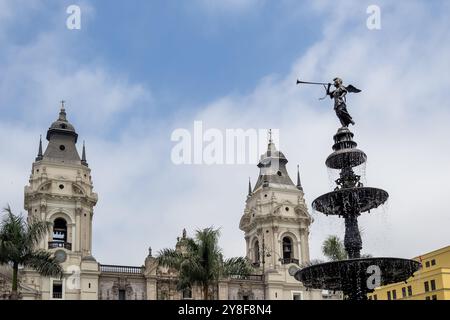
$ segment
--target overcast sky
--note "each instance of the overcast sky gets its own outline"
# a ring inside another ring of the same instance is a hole
[[[202,120],[204,128],[280,129],[279,147],[289,160],[288,169],[293,180],[299,163],[308,207],[315,220],[311,228],[310,247],[312,258],[321,258],[321,242],[330,234],[343,235],[343,222],[336,218],[326,218],[311,210],[311,201],[332,188],[324,161],[331,151],[332,137],[339,125],[330,100],[317,100],[324,94],[320,87],[295,87],[295,79],[327,82],[338,76],[364,91],[348,96],[348,108],[356,122],[355,139],[368,156],[366,175],[367,185],[383,188],[390,193],[389,205],[361,217],[364,252],[382,256],[413,257],[449,244],[450,118],[450,3],[446,1],[318,1],[276,0],[106,1],[68,1],[0,0],[0,149],[0,204],[10,203],[16,212],[23,211],[23,194],[37,150],[39,137],[57,117],[60,99],[66,100],[68,119],[74,124],[81,141],[86,139],[87,155],[99,201],[94,211],[94,255],[99,262],[132,265],[142,265],[149,245],[156,251],[173,245],[184,227],[191,235],[196,229],[211,226],[222,227],[221,244],[227,256],[245,255],[245,240],[238,226],[245,204],[248,177],[256,181],[259,169],[254,165],[173,165],[170,155],[175,143],[169,138],[177,127],[193,131],[194,120]],[[66,8],[72,4],[79,5],[82,13],[81,30],[68,30]],[[373,3],[381,8],[381,30],[368,30],[366,8]]]

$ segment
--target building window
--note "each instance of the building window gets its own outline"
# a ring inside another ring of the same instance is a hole
[[[368,299],[371,300],[372,300],[372,296],[369,296]]]
[[[183,295],[183,299],[192,299],[192,290],[189,286],[188,288],[185,288],[182,293]]]
[[[377,299],[377,295],[376,293],[373,297],[373,300],[379,300]]]
[[[437,300],[437,295],[432,295],[431,299],[433,300]]]
[[[250,300],[248,295],[243,295],[242,298],[242,300]]]
[[[396,290],[393,290],[392,293],[393,300],[396,300],[397,299]]]
[[[391,293],[390,291],[387,291],[387,300],[392,300]]]
[[[302,293],[300,292],[292,292],[292,300],[303,300],[302,297]]]
[[[426,298],[425,296],[425,300],[431,300],[430,296],[427,296]]]
[[[291,259],[292,257],[292,240],[288,237],[284,237],[283,240],[283,259]]]
[[[431,286],[431,291],[437,290],[436,289],[436,285],[435,280],[431,280],[430,282]]]
[[[405,298],[407,296],[406,287],[403,287],[402,290],[402,297]]]
[[[407,287],[408,291],[408,295],[411,296],[412,296],[412,287],[410,286]]]
[[[427,268],[430,267],[430,261],[427,261],[425,264],[425,265]]]
[[[432,266],[436,265],[436,262],[434,258],[432,261],[431,259],[431,264]]]
[[[259,241],[257,241],[259,240],[255,241],[254,246],[254,261],[255,263],[259,263],[260,261],[260,254]]]
[[[67,242],[67,224],[65,220],[61,218],[57,218],[54,222],[53,231],[53,241],[56,242]]]
[[[424,286],[425,292],[429,292],[430,291],[429,288],[429,284],[427,280],[425,283],[424,281]]]
[[[63,297],[63,286],[62,281],[53,281],[52,288],[52,298],[55,299],[62,299]]]
[[[126,300],[126,290],[119,290],[119,300]]]

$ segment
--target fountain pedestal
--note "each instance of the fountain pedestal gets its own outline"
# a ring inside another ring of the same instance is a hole
[[[364,164],[367,160],[366,153],[356,148],[357,144],[353,139],[354,135],[346,126],[339,129],[334,138],[333,153],[326,159],[326,166],[331,169],[336,169],[340,171],[334,191],[327,193],[314,200],[312,205],[314,209],[327,215],[337,215],[345,219],[345,227],[344,246],[348,256],[349,260],[336,261],[314,265],[298,270],[295,274],[295,278],[308,288],[332,290],[338,290],[344,292],[344,298],[351,300],[367,300],[367,293],[373,292],[376,287],[406,280],[414,274],[421,266],[418,261],[396,258],[360,258],[360,252],[362,248],[362,242],[358,224],[358,217],[362,214],[378,207],[386,202],[389,196],[387,192],[379,188],[364,187],[360,180],[360,176],[354,173],[353,168]]]

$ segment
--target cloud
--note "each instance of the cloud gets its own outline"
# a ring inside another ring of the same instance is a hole
[[[194,120],[202,120],[205,126],[224,130],[228,128],[280,128],[280,149],[287,155],[289,173],[294,177],[296,164],[300,163],[307,203],[331,189],[324,160],[331,151],[332,137],[338,126],[330,100],[317,100],[323,93],[320,87],[295,87],[295,79],[300,76],[306,80],[330,80],[336,75],[364,90],[361,94],[348,96],[349,110],[356,120],[355,139],[368,155],[367,185],[386,189],[390,194],[389,210],[362,216],[364,251],[377,255],[411,257],[448,244],[447,227],[450,223],[445,200],[446,184],[450,180],[449,161],[449,111],[446,107],[450,77],[446,72],[449,68],[449,23],[445,16],[418,2],[411,2],[407,14],[402,5],[382,3],[382,31],[369,31],[365,26],[365,4],[349,2],[339,7],[309,3],[304,7],[325,17],[322,35],[292,63],[292,68],[283,74],[265,76],[249,94],[222,96],[203,106],[198,113],[185,112],[172,120],[150,117],[144,112],[157,106],[150,89],[143,84],[130,82],[126,74],[116,74],[113,67],[95,61],[88,63],[65,51],[72,43],[59,32],[47,32],[20,46],[2,43],[0,94],[1,109],[6,115],[0,122],[0,149],[9,151],[0,160],[2,202],[11,201],[17,209],[23,203],[23,187],[27,182],[30,165],[36,154],[38,134],[43,132],[56,116],[56,104],[62,97],[69,101],[68,115],[82,138],[87,140],[88,159],[99,198],[94,217],[94,254],[101,263],[142,264],[149,245],[155,250],[173,246],[185,226],[191,235],[195,229],[212,225],[223,228],[221,243],[227,256],[245,254],[245,241],[238,225],[244,209],[248,175],[257,180],[258,168],[252,165],[194,166],[176,166],[170,162],[170,133],[177,128],[192,128]],[[311,257],[320,257],[320,244],[329,233],[343,236],[342,221],[311,212],[316,220],[311,229]],[[250,10],[253,1],[238,10]],[[413,21],[427,21],[419,25]]]

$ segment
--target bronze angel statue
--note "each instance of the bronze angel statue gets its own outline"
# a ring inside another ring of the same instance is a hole
[[[348,92],[354,93],[358,93],[362,91],[352,85],[344,86],[342,79],[337,77],[333,79],[333,84],[329,83],[308,82],[297,80],[297,84],[319,84],[324,86],[326,90],[326,96],[330,96],[330,99],[334,99],[334,108],[335,112],[343,127],[348,127],[350,124],[355,125],[355,123],[347,110],[346,101],[346,96]],[[334,85],[335,89],[331,91],[331,86]]]

